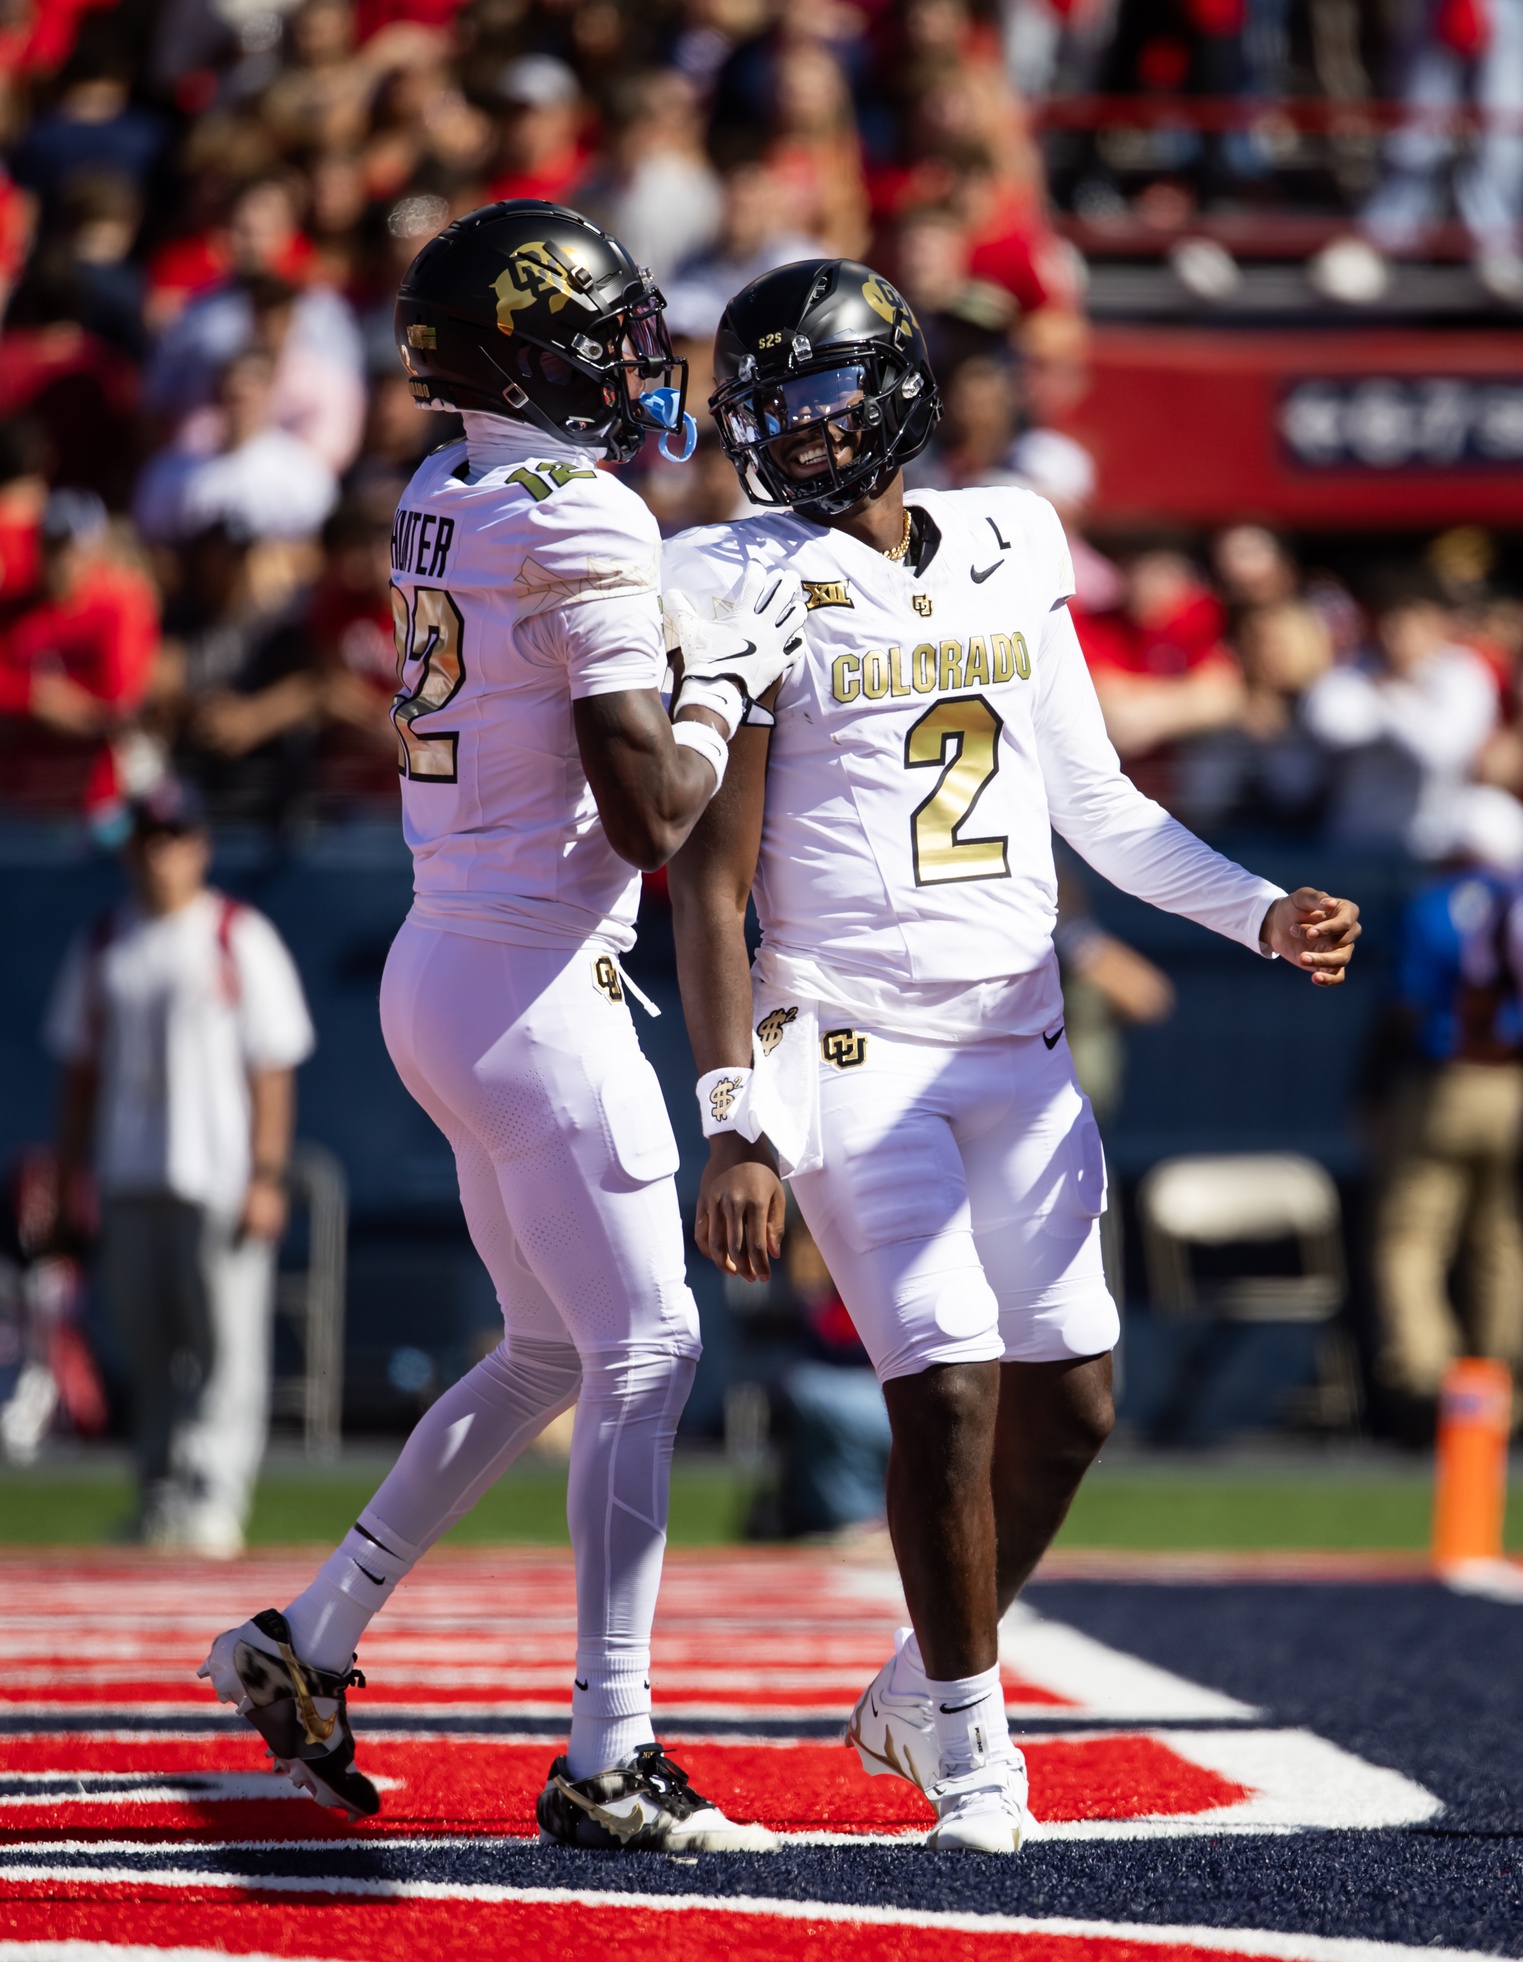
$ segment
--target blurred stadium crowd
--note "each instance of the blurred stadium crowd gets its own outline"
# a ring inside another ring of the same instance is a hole
[[[1086,384],[1085,264],[1072,239],[1107,223],[1177,228],[1196,211],[1314,209],[1344,228],[1323,250],[1450,250],[1437,178],[1469,96],[1484,118],[1453,179],[1461,232],[1498,295],[1516,258],[1523,143],[1508,91],[1523,89],[1522,0],[1382,8],[1320,0],[627,0],[10,0],[0,13],[0,758],[0,810],[20,815],[84,809],[106,836],[126,800],[170,763],[198,784],[215,819],[281,826],[388,808],[395,797],[388,536],[395,499],[420,454],[450,434],[447,418],[416,414],[390,338],[398,275],[449,217],[496,197],[535,195],[574,204],[618,232],[659,275],[701,412],[713,326],[727,297],[764,268],[815,252],[864,255],[899,281],[927,325],[948,411],[918,481],[942,486],[1021,480],[1054,499],[1074,533],[1083,637],[1118,750],[1148,788],[1206,832],[1247,827],[1442,857],[1467,840],[1523,859],[1517,690],[1523,606],[1495,583],[1491,541],[1467,529],[1354,591],[1260,527],[1236,524],[1214,537],[1085,539],[1095,468],[1062,425]],[[735,512],[734,476],[709,431],[690,467],[642,458],[631,473],[668,532]],[[1114,108],[1200,97],[1192,127]],[[1406,89],[1409,112],[1383,135],[1378,94]]]

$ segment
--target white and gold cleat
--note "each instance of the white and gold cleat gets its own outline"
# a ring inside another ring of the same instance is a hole
[[[1027,1805],[1028,1780],[1024,1756],[1016,1749],[1010,1756],[995,1756],[974,1769],[935,1781],[926,1791],[939,1817],[926,1842],[935,1851],[1014,1854],[1035,1834]]]
[[[896,1631],[894,1653],[859,1697],[845,1732],[845,1742],[855,1748],[865,1771],[871,1776],[894,1775],[927,1792],[939,1773],[939,1748],[929,1694],[914,1684],[925,1679],[899,1659],[912,1630],[906,1626]],[[893,1687],[897,1671],[902,1686]]]

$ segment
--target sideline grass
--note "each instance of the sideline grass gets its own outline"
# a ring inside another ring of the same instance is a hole
[[[0,1472],[0,1545],[107,1545],[119,1534],[132,1509],[133,1487],[125,1471],[86,1472],[41,1470]],[[340,1539],[380,1482],[381,1470],[311,1472],[283,1467],[261,1477],[248,1536],[252,1545],[330,1544]],[[503,1479],[448,1536],[447,1544],[515,1543],[569,1545],[565,1519],[565,1470],[560,1466],[530,1466]],[[669,1539],[673,1545],[723,1545],[740,1538],[746,1490],[723,1466],[699,1465],[674,1468]]]
[[[1225,1468],[1207,1463],[1195,1469],[1102,1465],[1084,1485],[1057,1545],[1070,1549],[1195,1550],[1422,1550],[1429,1541],[1432,1483],[1425,1469],[1328,1475]],[[45,1469],[0,1473],[0,1545],[83,1545],[108,1543],[131,1511],[131,1485],[124,1470]],[[342,1468],[314,1474],[297,1465],[269,1470],[259,1487],[249,1539],[253,1545],[330,1544],[342,1536],[379,1481],[378,1468]],[[502,1480],[453,1531],[450,1544],[565,1544],[565,1471],[554,1464],[528,1466]],[[739,1541],[751,1487],[721,1462],[679,1459],[673,1475],[670,1541],[675,1547],[725,1544]],[[1508,1513],[1507,1550],[1523,1554],[1523,1485],[1513,1485]]]

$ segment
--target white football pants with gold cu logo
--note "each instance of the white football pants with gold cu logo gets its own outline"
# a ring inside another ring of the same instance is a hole
[[[963,1042],[919,1041],[873,1028],[856,1013],[819,1006],[822,1031],[853,1030],[859,1042],[833,1045],[843,1064],[819,1058],[822,1168],[794,1175],[794,1195],[881,1381],[918,1373],[936,1364],[993,1360],[1044,1362],[1102,1354],[1119,1339],[1119,1319],[1102,1274],[1099,1223],[1106,1192],[1100,1136],[1061,1032]]]

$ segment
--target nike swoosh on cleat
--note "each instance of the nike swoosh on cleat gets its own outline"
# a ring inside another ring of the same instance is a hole
[[[982,584],[997,571],[999,570],[1004,561],[1000,560],[981,570],[970,567],[970,576],[974,584]]]
[[[1060,1025],[1056,1032],[1049,1036],[1044,1032],[1042,1038],[1047,1049],[1051,1051],[1055,1048],[1057,1041],[1061,1039],[1064,1033],[1064,1025]]]

